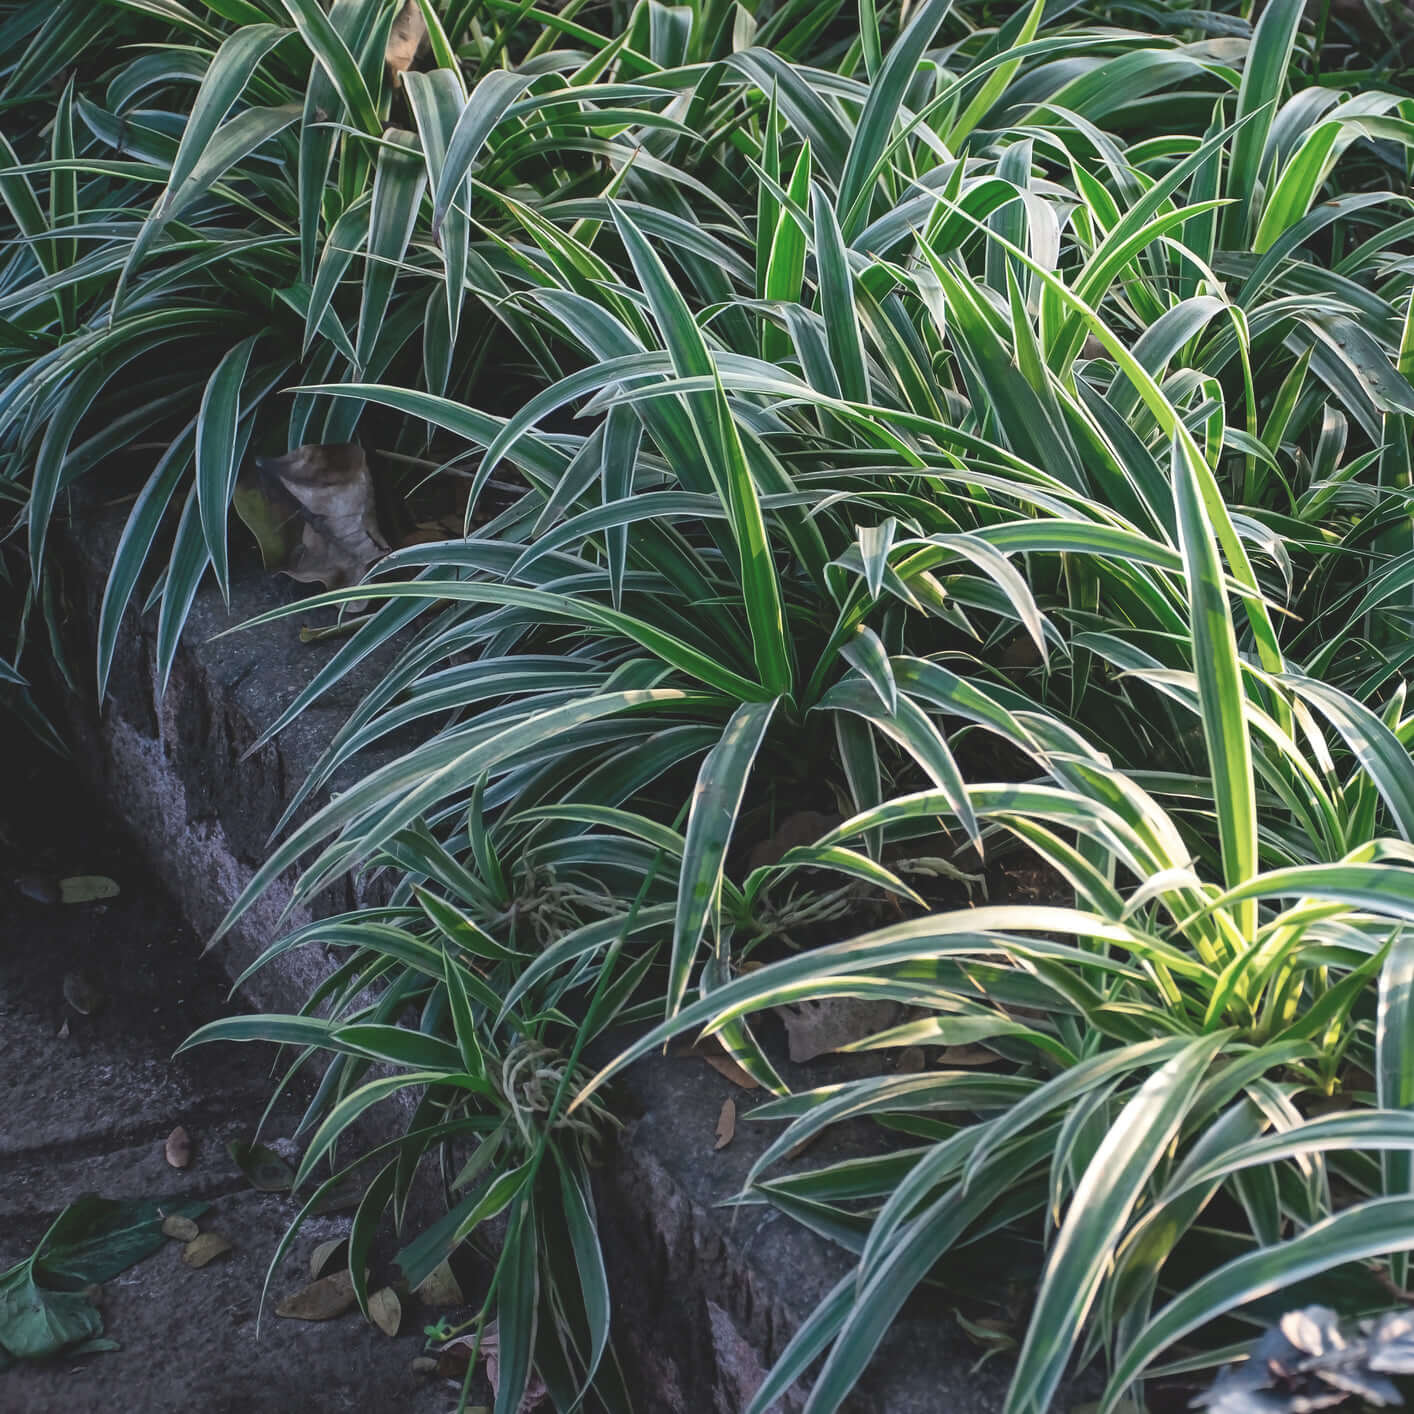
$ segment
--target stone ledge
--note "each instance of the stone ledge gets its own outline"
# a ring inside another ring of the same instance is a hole
[[[700,1063],[653,1057],[632,1068],[617,1093],[632,1115],[597,1182],[597,1203],[615,1301],[616,1342],[641,1414],[739,1414],[795,1329],[850,1266],[845,1254],[769,1208],[722,1209],[768,1138],[765,1127],[741,1123],[732,1146],[714,1153],[711,1138],[723,1098],[733,1093],[745,1120],[753,1101]],[[233,567],[230,611],[209,582],[197,597],[165,696],[157,697],[154,615],[129,614],[101,713],[86,682],[71,723],[82,768],[152,860],[200,936],[208,936],[260,862],[282,808],[377,670],[368,663],[278,738],[247,757],[251,744],[335,650],[328,644],[301,644],[293,617],[249,635],[214,636],[294,596],[295,587],[254,567]],[[972,1373],[976,1355],[946,1311],[898,1323],[847,1406],[852,1414],[993,1414],[1002,1407],[1006,1377],[997,1360]],[[123,525],[124,511],[107,511],[81,519],[67,540],[73,665],[91,678],[93,639],[106,574]],[[220,964],[234,978],[280,933],[308,919],[307,909],[281,917],[290,896],[287,884],[272,889],[218,946]],[[245,1002],[264,1009],[296,1011],[327,966],[317,948],[284,954],[242,988]],[[361,901],[350,884],[319,901],[321,913],[355,906]],[[797,1390],[777,1405],[784,1414],[796,1414],[805,1403]]]

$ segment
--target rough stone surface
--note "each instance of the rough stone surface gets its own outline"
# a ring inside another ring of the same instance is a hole
[[[80,1414],[140,1410],[147,1414],[245,1414],[249,1411],[403,1410],[408,1414],[444,1414],[456,1404],[454,1384],[415,1377],[411,1364],[423,1349],[423,1313],[411,1310],[397,1339],[391,1339],[353,1313],[321,1325],[274,1318],[273,1303],[307,1282],[309,1254],[317,1242],[347,1230],[349,1215],[325,1215],[308,1222],[275,1272],[262,1320],[256,1320],[266,1270],[297,1207],[288,1196],[253,1191],[227,1152],[228,1140],[254,1138],[269,1100],[269,1055],[263,1047],[231,1046],[172,1054],[194,1027],[229,1011],[226,979],[141,863],[80,795],[54,791],[50,769],[26,783],[25,763],[3,760],[3,777],[18,789],[0,807],[0,1191],[0,1271],[27,1256],[61,1210],[86,1192],[117,1199],[201,1199],[211,1204],[200,1225],[229,1239],[232,1250],[198,1271],[183,1265],[176,1240],[104,1284],[99,1304],[118,1351],[21,1364],[0,1375],[0,1409],[9,1414]],[[22,871],[108,874],[122,889],[109,903],[67,906],[34,902],[13,885]],[[261,1136],[279,1147],[301,1113],[293,1097],[270,1113]],[[180,1171],[166,1162],[165,1139],[179,1123],[193,1139],[192,1163]],[[80,968],[99,1007],[82,1015],[65,998],[64,978]],[[391,1273],[390,1250],[375,1252],[376,1277]]]
[[[622,1084],[618,1102],[633,1114],[598,1182],[598,1201],[615,1296],[619,1346],[643,1411],[738,1414],[796,1328],[849,1266],[844,1254],[770,1209],[723,1209],[767,1135],[747,1120],[751,1102],[699,1061],[658,1058],[639,1063]],[[292,587],[252,569],[234,574],[230,612],[209,587],[199,595],[165,695],[156,692],[153,622],[129,620],[102,714],[83,732],[85,766],[162,869],[198,932],[209,932],[260,861],[280,811],[370,678],[365,670],[267,746],[242,759],[252,743],[334,650],[330,644],[301,645],[294,618],[259,633],[212,636],[293,595]],[[976,1354],[944,1308],[899,1322],[847,1408],[860,1414],[990,1414],[1001,1407],[1005,1376],[995,1361],[973,1376]],[[73,541],[78,659],[92,659],[81,625],[97,623],[96,607],[122,520],[109,514],[85,523]],[[307,949],[266,970],[245,990],[245,1001],[265,1007],[294,1010],[318,979],[325,963],[317,950]],[[279,916],[287,895],[276,891],[215,950],[221,965],[233,976],[283,930]],[[728,1092],[744,1112],[733,1145],[713,1152],[716,1117]],[[353,894],[323,900],[321,910],[351,905]],[[793,1394],[778,1407],[795,1412],[803,1402]]]

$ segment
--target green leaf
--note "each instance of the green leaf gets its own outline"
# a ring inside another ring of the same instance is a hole
[[[1098,1414],[1113,1414],[1131,1385],[1162,1351],[1198,1328],[1247,1303],[1338,1267],[1414,1248],[1414,1199],[1402,1196],[1374,1199],[1346,1208],[1273,1247],[1262,1248],[1232,1260],[1191,1284],[1146,1324],[1115,1365]]]
[[[241,411],[241,395],[250,359],[259,335],[253,335],[226,352],[205,386],[195,432],[196,486],[202,533],[224,599],[229,605],[229,571],[227,525],[230,505],[239,469],[237,462],[237,425]]]
[[[427,169],[416,150],[414,135],[399,129],[389,129],[379,150],[370,211],[364,280],[355,345],[361,370],[367,368],[383,326],[397,276],[411,238],[427,178]]]
[[[1250,227],[1250,214],[1276,106],[1291,67],[1291,56],[1305,7],[1304,0],[1272,0],[1263,9],[1255,27],[1247,55],[1237,101],[1236,122],[1243,125],[1235,135],[1226,188],[1235,201],[1223,220],[1224,236],[1231,242],[1244,242]]]
[[[828,197],[819,185],[813,185],[810,191],[814,213],[814,232],[820,301],[831,359],[843,398],[860,404],[871,401],[859,320],[854,298],[854,280],[845,243]]]
[[[198,91],[171,166],[167,189],[159,208],[170,206],[174,195],[192,175],[233,105],[242,95],[261,60],[291,31],[270,23],[242,26],[222,43],[206,72]]]
[[[382,129],[376,108],[358,64],[345,41],[334,27],[318,0],[280,0],[292,21],[304,39],[316,61],[328,75],[355,125],[368,134],[376,136]]]
[[[36,1248],[35,1258],[47,1275],[85,1285],[104,1283],[161,1248],[167,1242],[160,1228],[166,1216],[200,1218],[211,1206],[201,1200],[147,1200],[119,1201],[86,1194],[65,1209]]]
[[[666,1009],[670,1018],[682,1005],[700,942],[711,918],[719,911],[725,857],[754,762],[779,702],[745,703],[734,712],[717,745],[706,755],[699,772],[688,819],[678,891]]]
[[[852,137],[840,181],[837,208],[842,214],[840,224],[846,239],[854,237],[867,221],[872,188],[909,85],[913,82],[921,60],[950,9],[952,0],[926,0],[892,46],[869,90]]]
[[[1208,1066],[1228,1039],[1225,1034],[1196,1039],[1148,1078],[1115,1118],[1072,1195],[1067,1217],[1051,1247],[1044,1276],[1007,1396],[1004,1414],[1026,1414],[1047,1409],[1071,1359],[1083,1325],[1149,1179],[1178,1130]]]
[[[1251,749],[1246,723],[1244,682],[1221,564],[1188,450],[1175,438],[1172,449],[1172,475],[1180,542],[1187,575],[1194,665],[1209,766],[1212,773],[1225,878],[1229,888],[1246,883],[1257,871],[1257,811]],[[1255,932],[1256,908],[1243,909],[1239,925],[1248,938]]]
[[[1401,930],[1392,943],[1380,973],[1376,1030],[1376,1098],[1380,1109],[1414,1111],[1414,933]],[[1414,1193],[1414,1159],[1408,1151],[1391,1151],[1380,1154],[1385,1197]],[[1409,1262],[1406,1254],[1401,1254],[1392,1267],[1392,1277],[1399,1285],[1407,1280]]]
[[[534,75],[496,69],[485,75],[473,89],[459,115],[447,141],[439,168],[434,176],[433,232],[437,233],[460,194],[465,198],[471,168],[488,137],[505,115],[507,110],[534,80]]]

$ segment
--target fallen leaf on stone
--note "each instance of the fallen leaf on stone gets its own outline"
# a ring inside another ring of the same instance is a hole
[[[759,1088],[758,1083],[727,1051],[719,1038],[714,1036],[670,1052],[675,1056],[701,1058],[740,1089],[751,1090]]]
[[[241,495],[242,515],[262,543],[262,555],[284,555],[278,564],[266,559],[267,567],[280,570],[299,582],[319,582],[334,590],[355,583],[390,548],[377,522],[372,478],[362,449],[350,444],[306,444],[278,458],[257,458],[258,489],[248,483]],[[253,488],[264,498],[265,506],[258,509],[252,497]],[[296,525],[299,531],[297,540],[292,532]]]
[[[736,1108],[735,1101],[729,1097],[724,1102],[717,1123],[714,1149],[719,1151],[731,1143],[734,1137],[736,1124]]]
[[[392,74],[393,88],[401,87],[402,74],[410,69],[427,37],[427,25],[417,0],[405,0],[404,6],[392,23],[386,50],[386,61]]]
[[[916,1074],[921,1072],[925,1069],[926,1061],[925,1053],[921,1047],[913,1046],[904,1049],[899,1055],[896,1062],[896,1072],[903,1074]]]
[[[328,1320],[343,1314],[357,1303],[350,1273],[346,1269],[315,1281],[289,1296],[276,1307],[276,1314],[280,1317],[310,1321]]]
[[[63,996],[73,1009],[83,1015],[91,1015],[101,1008],[105,999],[104,993],[93,978],[83,971],[77,970],[65,973],[62,983]]]
[[[194,1241],[199,1235],[199,1228],[195,1222],[188,1218],[176,1215],[172,1215],[164,1219],[161,1225],[161,1230],[165,1236],[186,1243]]]
[[[80,904],[112,898],[120,893],[119,885],[110,878],[98,875],[69,876],[59,881],[60,902],[67,904]]]
[[[396,1337],[401,1321],[401,1304],[395,1292],[388,1286],[372,1293],[368,1299],[368,1314],[373,1323],[389,1337]]]
[[[414,1291],[424,1305],[434,1309],[439,1309],[463,1305],[465,1297],[448,1261],[444,1261],[432,1271]]]
[[[86,1193],[65,1208],[29,1256],[0,1275],[0,1370],[16,1360],[46,1359],[60,1353],[83,1354],[117,1347],[100,1340],[104,1323],[93,1295],[96,1287],[162,1248],[162,1209],[152,1201],[117,1201]],[[179,1204],[182,1216],[198,1217],[207,1209],[204,1203]]]
[[[59,900],[59,889],[56,881],[52,876],[31,874],[21,876],[14,881],[21,894],[32,901],[43,904],[56,904]]]
[[[215,1232],[205,1232],[188,1241],[182,1250],[182,1260],[187,1266],[197,1269],[202,1268],[217,1258],[231,1251],[231,1244],[226,1238]]]
[[[429,1375],[438,1373],[439,1362],[436,1358],[425,1356],[420,1356],[413,1359],[411,1363],[411,1369],[414,1374],[423,1375]]]
[[[188,1133],[183,1126],[178,1126],[171,1131],[165,1142],[164,1151],[167,1163],[175,1169],[185,1169],[190,1165],[193,1155],[193,1145]]]
[[[335,1258],[347,1249],[348,1239],[346,1235],[328,1240],[317,1245],[311,1254],[310,1263],[310,1276],[316,1280],[326,1274]]]
[[[729,1055],[724,1052],[703,1054],[703,1058],[713,1068],[739,1088],[750,1090],[758,1089],[758,1082]]]
[[[261,1191],[276,1192],[288,1190],[293,1184],[294,1172],[288,1163],[275,1151],[264,1145],[236,1140],[227,1143],[227,1150],[252,1187]]]
[[[66,1017],[57,1033],[58,1039],[67,1039],[70,1034],[70,1026]]]
[[[899,1007],[894,1002],[847,997],[803,1001],[797,1004],[772,1008],[784,1023],[788,1035],[789,1055],[792,1062],[804,1063],[887,1029],[894,1021]]]
[[[336,1213],[357,1208],[364,1195],[365,1189],[359,1178],[355,1177],[336,1186],[313,1203],[310,1211],[315,1214],[325,1214]]]

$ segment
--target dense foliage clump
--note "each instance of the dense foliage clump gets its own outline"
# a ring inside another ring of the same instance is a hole
[[[681,1032],[711,1031],[775,1098],[752,1117],[784,1121],[746,1186],[852,1251],[857,1263],[771,1371],[749,1414],[805,1377],[813,1414],[839,1408],[906,1299],[967,1242],[1004,1244],[1030,1275],[1007,1414],[1042,1414],[1078,1362],[1103,1365],[1106,1414],[1152,1379],[1216,1367],[1269,1294],[1319,1276],[1348,1316],[1389,1307],[1414,1247],[1414,715],[1406,698],[1414,588],[1412,101],[1401,86],[1403,39],[1340,8],[1270,0],[1257,15],[1156,5],[725,3],[418,3],[427,43],[406,74],[387,65],[395,0],[72,0],[0,7],[6,120],[0,188],[14,231],[0,261],[0,480],[27,605],[6,677],[20,680],[54,611],[53,522],[95,481],[136,489],[98,625],[101,687],[129,610],[155,611],[164,679],[196,592],[249,550],[228,510],[246,464],[302,445],[359,443],[394,501],[431,496],[464,532],[410,538],[357,584],[300,602],[344,609],[348,636],[268,732],[283,729],[382,647],[386,666],[290,804],[288,821],[376,748],[402,743],[284,836],[232,915],[294,865],[302,900],[351,870],[382,872],[386,904],[307,927],[271,947],[333,946],[342,960],[300,1015],[219,1022],[200,1039],[270,1039],[324,1059],[302,1184],[362,1111],[404,1089],[418,1096],[406,1138],[369,1156],[352,1255],[427,1157],[448,1157],[449,1214],[403,1252],[413,1280],[496,1217],[504,1233],[483,1318],[499,1313],[500,1414],[538,1371],[557,1407],[621,1407],[588,1170],[613,1121],[608,1074]],[[784,1002],[839,997],[894,1001],[903,1019],[853,1049],[924,1050],[927,1066],[790,1094],[763,1017]],[[778,1161],[843,1117],[873,1117],[913,1147],[781,1172]],[[591,1076],[584,1046],[633,1025],[616,1063]],[[981,1068],[948,1063],[961,1046],[988,1048]]]

